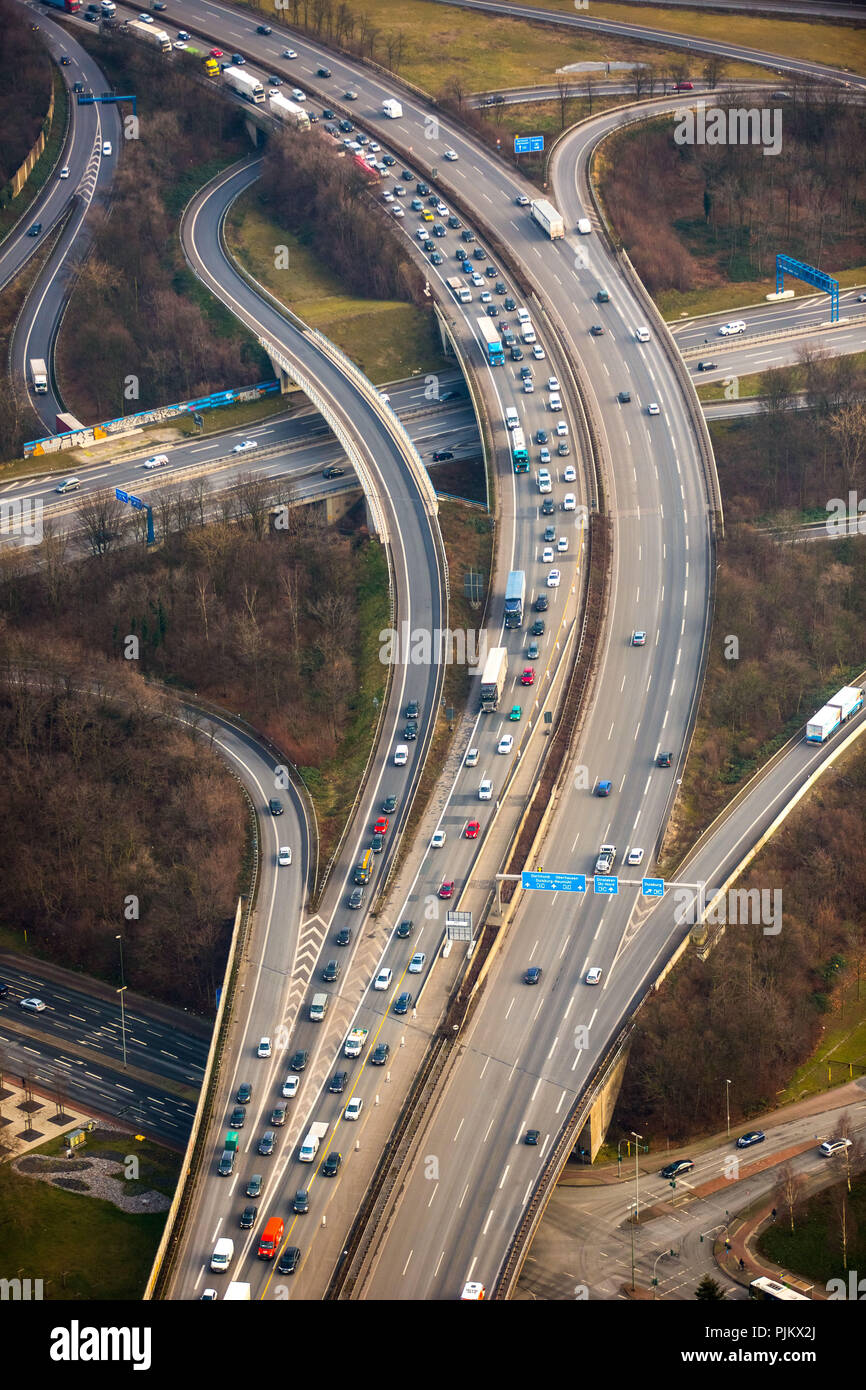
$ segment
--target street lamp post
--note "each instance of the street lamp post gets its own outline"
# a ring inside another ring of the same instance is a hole
[[[730,1111],[729,1100],[731,1080],[726,1078],[726,1115],[727,1135],[730,1139]]]
[[[121,1009],[121,1024],[123,1052],[123,1066],[125,1070],[127,1066],[127,1055],[125,1035],[125,1027],[124,994],[127,987],[128,986],[124,985],[116,991],[120,995]]]
[[[635,1291],[635,1268],[634,1235],[635,1227],[639,1219],[639,1142],[643,1137],[632,1130],[632,1136],[635,1140],[635,1195],[634,1212],[632,1224],[631,1245],[632,1291]]]

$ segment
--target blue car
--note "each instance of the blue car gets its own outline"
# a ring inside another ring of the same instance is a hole
[[[604,797],[611,795],[612,785],[610,780],[604,780],[599,782],[596,791],[596,795]]]
[[[737,1139],[736,1144],[736,1148],[746,1148],[764,1141],[766,1136],[763,1131],[758,1130],[748,1132]]]

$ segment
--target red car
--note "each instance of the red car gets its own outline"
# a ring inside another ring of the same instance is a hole
[[[694,90],[694,84],[690,81],[683,81],[674,84],[673,90],[679,91]]]
[[[472,820],[467,823],[465,833],[466,838],[470,839],[474,839],[478,837],[480,826],[479,822],[476,820]]]
[[[209,56],[215,59],[223,58],[224,54],[222,49],[216,48],[211,48]]]
[[[444,881],[441,886],[438,893],[439,899],[449,899],[453,896],[454,888],[454,881]]]
[[[530,686],[534,684],[534,672],[533,668],[529,667],[523,670],[521,677],[521,686]]]
[[[389,818],[382,816],[375,821],[374,828],[374,834],[386,834],[389,826]]]

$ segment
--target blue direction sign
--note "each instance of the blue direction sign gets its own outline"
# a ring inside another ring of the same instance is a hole
[[[125,503],[129,501],[129,495],[123,490],[116,487],[115,492],[116,499]]]
[[[604,875],[598,874],[594,876],[594,891],[596,894],[609,895],[618,895],[618,878],[614,875]]]
[[[116,499],[122,502],[127,503],[135,509],[144,509],[147,505],[144,501],[132,494],[129,494],[117,487],[115,490]]]
[[[664,892],[664,880],[659,878],[642,878],[642,894],[645,896],[662,897]]]
[[[586,875],[579,874],[528,872],[524,871],[521,876],[523,890],[537,890],[553,892],[558,891],[584,893],[586,889]]]
[[[514,152],[517,154],[522,153],[539,152],[543,152],[544,148],[544,136],[534,136],[532,137],[515,137],[514,142]]]

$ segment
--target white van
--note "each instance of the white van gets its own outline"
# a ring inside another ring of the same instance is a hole
[[[405,744],[398,744],[394,752],[393,761],[395,766],[403,766],[407,764],[408,760],[408,746]]]
[[[505,421],[507,429],[512,430],[517,429],[519,425],[519,416],[517,410],[513,407],[507,407],[505,411]]]
[[[577,232],[582,235],[588,235],[592,232],[591,221],[587,218],[580,218],[576,225]]]
[[[552,492],[552,483],[549,471],[545,468],[540,468],[537,475],[539,492],[543,494]]]
[[[521,337],[524,344],[532,344],[536,342],[536,335],[531,323],[527,322],[521,328]]]
[[[520,325],[529,324],[531,316],[529,312],[525,307],[517,310],[517,320]]]
[[[214,1272],[226,1272],[231,1264],[234,1252],[233,1241],[229,1238],[220,1238],[216,1243],[210,1262],[210,1269]]]

